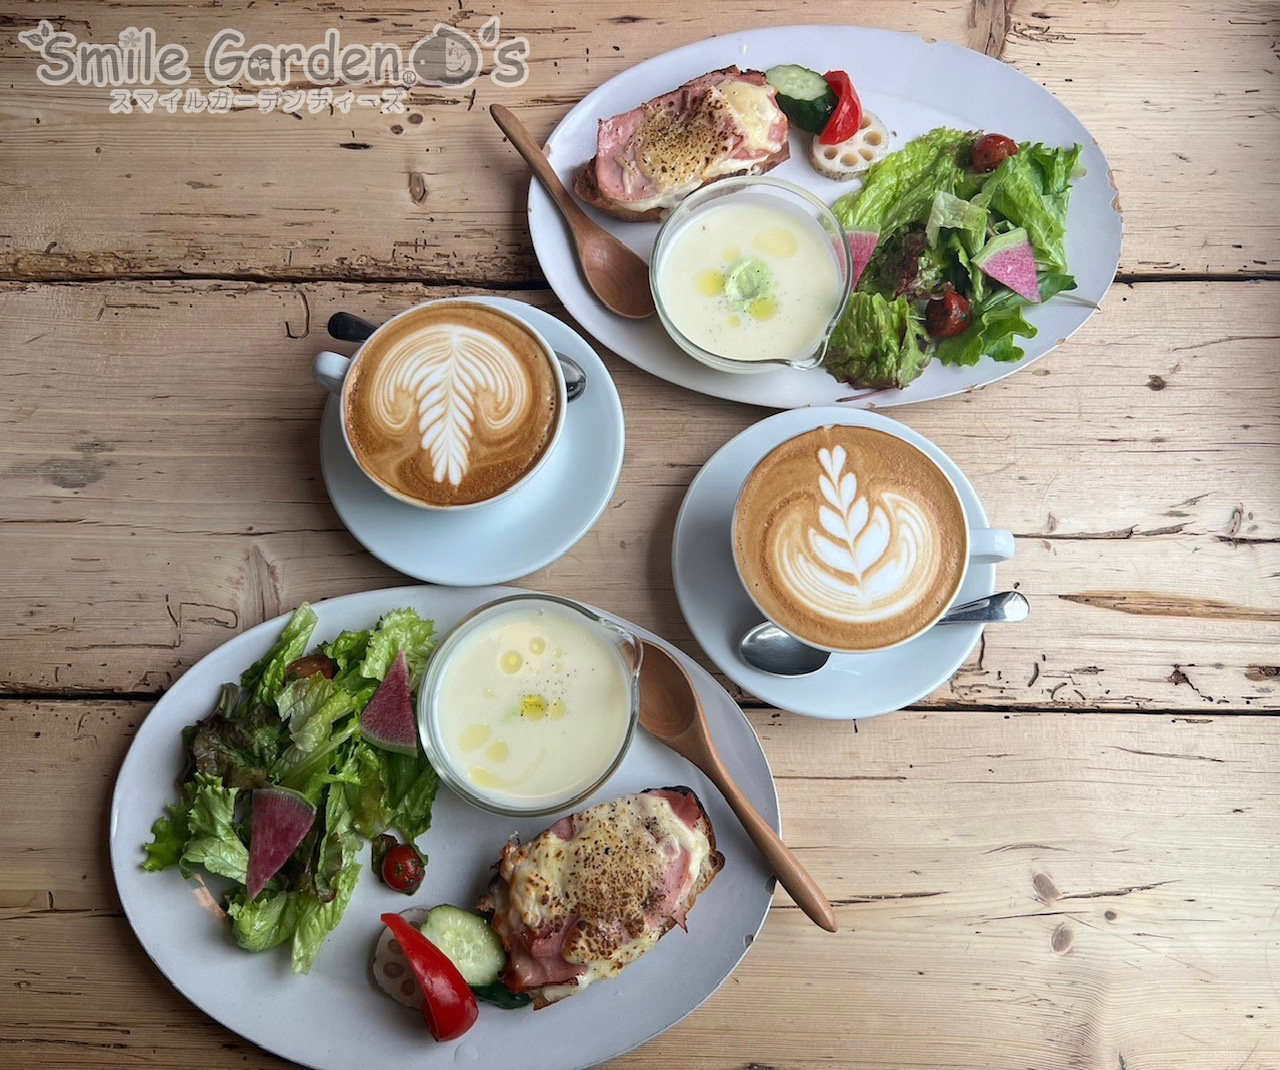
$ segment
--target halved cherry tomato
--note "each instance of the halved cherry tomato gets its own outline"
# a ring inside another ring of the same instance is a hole
[[[387,850],[381,861],[381,875],[384,882],[393,890],[407,894],[414,894],[421,886],[425,873],[425,867],[422,856],[411,842],[394,846]]]
[[[314,654],[297,659],[286,666],[285,675],[286,679],[299,679],[318,674],[330,679],[334,678],[337,668],[337,664],[334,660],[323,654]]]
[[[823,77],[837,97],[837,106],[818,138],[820,144],[836,144],[846,141],[854,136],[862,125],[863,109],[859,97],[848,74],[843,71],[829,71]]]
[[[478,1019],[478,1008],[475,996],[453,963],[415,927],[399,914],[387,913],[381,915],[381,920],[390,930],[400,944],[425,998],[421,1009],[425,1021],[433,1037],[439,1041],[453,1040],[465,1034]]]
[[[925,322],[928,333],[934,338],[942,339],[954,337],[965,332],[972,325],[972,313],[969,301],[956,291],[948,290],[939,297],[928,302],[925,311]]]
[[[1007,136],[999,134],[987,134],[976,140],[971,151],[971,163],[973,170],[982,173],[993,172],[1006,158],[1019,154],[1018,144]]]

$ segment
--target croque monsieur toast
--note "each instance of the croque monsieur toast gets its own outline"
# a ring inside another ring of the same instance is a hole
[[[733,175],[761,175],[789,157],[788,122],[777,103],[776,92],[760,71],[742,71],[734,66],[697,77],[673,91],[598,124],[597,155],[577,173],[573,189],[584,201],[615,217],[631,221],[655,220],[706,183]]]
[[[476,908],[490,917],[509,957],[501,981],[514,992],[529,992],[537,1009],[583,990],[593,981],[610,978],[653,947],[675,925],[685,926],[687,913],[724,865],[709,818],[696,795],[689,787],[667,787],[621,797],[564,818],[526,844],[509,843],[504,849],[491,884]]]

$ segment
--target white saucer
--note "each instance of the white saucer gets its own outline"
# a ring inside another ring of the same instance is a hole
[[[731,440],[707,462],[690,485],[676,522],[672,559],[675,587],[681,609],[694,637],[721,671],[750,694],[781,709],[824,719],[854,719],[896,711],[931,693],[952,676],[979,643],[981,624],[939,625],[904,645],[873,654],[834,655],[822,669],[807,677],[784,678],[764,673],[745,664],[736,653],[740,636],[763,619],[739,579],[733,561],[730,524],[739,489],[758,460],[776,445],[808,430],[837,423],[888,430],[923,450],[938,463],[958,488],[970,527],[987,527],[987,516],[971,484],[955,464],[932,442],[902,424],[872,412],[831,407],[788,410],[761,421]],[[995,591],[995,565],[971,563],[956,602],[980,598]]]
[[[624,418],[618,392],[606,368],[591,346],[569,327],[546,312],[507,298],[475,297],[467,299],[499,307],[527,321],[557,350],[579,362],[588,377],[586,392],[568,406],[561,439],[541,470],[525,486],[491,505],[455,512],[429,511],[404,504],[382,491],[361,471],[344,444],[336,398],[326,404],[321,431],[321,459],[326,490],[342,522],[373,556],[396,570],[424,581],[458,587],[505,583],[536,571],[560,558],[592,528],[611,500],[621,472],[625,440]]]

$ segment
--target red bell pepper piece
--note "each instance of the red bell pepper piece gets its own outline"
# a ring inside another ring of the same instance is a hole
[[[837,97],[837,104],[835,109],[818,139],[820,144],[839,144],[852,138],[860,128],[863,116],[863,109],[858,95],[848,74],[843,71],[829,71],[823,77]]]
[[[425,997],[421,1010],[432,1036],[439,1041],[454,1040],[467,1032],[478,1018],[478,1007],[474,994],[450,959],[424,936],[420,931],[398,913],[381,914],[381,921],[389,928],[400,944]]]

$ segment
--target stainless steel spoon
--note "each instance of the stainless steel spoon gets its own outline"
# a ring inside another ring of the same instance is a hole
[[[328,333],[337,340],[360,343],[368,338],[377,328],[374,324],[350,313],[340,312],[334,314],[329,320],[327,326]],[[587,375],[579,363],[571,357],[557,351],[555,354],[562,367],[566,389],[566,400],[572,402],[585,392],[587,385]]]
[[[738,646],[739,656],[749,665],[763,672],[779,676],[799,676],[812,674],[822,668],[831,656],[828,651],[815,648],[793,637],[767,620],[747,632],[741,639]],[[1019,591],[1005,591],[951,608],[937,624],[1015,622],[1025,620],[1029,614],[1029,603]]]

